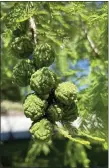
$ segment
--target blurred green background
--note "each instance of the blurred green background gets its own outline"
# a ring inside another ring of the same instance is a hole
[[[1,54],[1,106],[2,114],[6,114],[9,110],[23,112],[22,106],[21,104],[27,94],[31,91],[29,87],[21,88],[12,83],[12,72],[13,68],[18,61],[18,59],[11,53],[10,44],[14,37],[12,32],[16,30],[16,24],[18,24],[25,23],[26,17],[21,13],[29,11],[29,5],[32,4],[36,9],[33,15],[37,26],[37,37],[39,41],[51,43],[56,53],[56,61],[49,67],[61,77],[62,81],[72,81],[78,87],[79,93],[79,100],[78,104],[80,117],[82,121],[81,128],[92,136],[97,136],[105,139],[106,141],[104,145],[97,143],[92,143],[90,149],[79,144],[75,144],[64,138],[59,134],[54,135],[53,140],[50,144],[46,143],[42,144],[38,142],[34,142],[30,139],[9,140],[5,142],[1,142],[1,164],[5,167],[35,167],[63,167],[61,168],[86,167],[97,168],[99,167],[106,168],[108,163],[107,138],[108,113],[107,90],[108,58],[108,6],[108,2],[16,2],[18,3],[24,3],[24,10],[19,12],[21,18],[25,17],[24,20],[21,19],[16,23],[16,18],[9,22],[10,27],[6,28],[7,21],[5,17],[11,9],[15,3],[15,2],[1,2]]]

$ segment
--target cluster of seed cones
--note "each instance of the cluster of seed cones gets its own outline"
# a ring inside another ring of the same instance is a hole
[[[69,82],[65,82],[61,83],[56,73],[49,69],[49,66],[54,62],[55,58],[55,53],[52,47],[48,44],[47,43],[43,44],[39,44],[35,46],[31,43],[30,42],[31,45],[28,49],[29,39],[26,37],[19,38],[15,39],[15,40],[12,44],[12,50],[17,58],[21,59],[20,60],[13,70],[13,81],[21,87],[24,87],[30,85],[31,89],[35,92],[31,94],[30,94],[26,97],[23,105],[24,107],[24,111],[25,115],[33,121],[30,131],[32,134],[34,138],[41,140],[49,140],[52,136],[56,120],[57,121],[62,122],[66,122],[73,121],[77,118],[78,114],[77,105],[76,106],[77,96],[77,91],[76,87],[73,83]],[[30,58],[29,60],[30,56],[31,54],[31,60]]]

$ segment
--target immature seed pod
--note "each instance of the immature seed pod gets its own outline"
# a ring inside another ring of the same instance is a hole
[[[34,5],[32,1],[32,3],[30,2],[25,3],[23,2],[18,3],[20,2],[15,2],[14,4],[10,9],[7,14],[4,18],[4,20],[6,27],[12,30],[19,26],[20,23],[25,21],[26,20],[27,20],[31,17],[36,13],[36,9],[35,4]]]
[[[49,113],[47,115],[50,120],[54,122],[56,121],[60,121],[62,118],[63,113],[63,109],[62,109],[56,104],[52,105],[48,108],[47,112]]]
[[[70,106],[67,106],[65,105],[62,107],[63,111],[62,121],[68,121],[72,122],[77,119],[78,115],[78,109],[76,103],[74,103]]]
[[[46,119],[43,119],[41,120],[38,122],[37,122],[31,126],[30,131],[31,135],[32,133],[33,138],[44,141],[46,141],[50,140],[51,137],[53,132],[53,125],[50,123],[51,122]]]
[[[11,47],[13,54],[14,55],[18,58],[20,59],[24,59],[29,57],[32,53],[34,49],[34,45],[32,41],[29,37],[25,36],[20,37],[14,38],[16,39],[12,42]]]
[[[31,77],[30,82],[30,86],[32,89],[33,90],[38,94],[41,95],[45,95],[49,94],[50,91],[57,86],[58,79],[57,78],[56,74],[50,70],[46,67],[44,67],[40,69],[35,72]]]
[[[54,61],[55,57],[55,54],[53,49],[49,44],[45,43],[45,44],[36,45],[36,47],[33,54],[33,61],[36,67],[39,68],[50,66]]]
[[[29,94],[31,95],[28,95],[23,105],[24,109],[24,114],[25,114],[27,118],[31,118],[32,121],[36,121],[42,117],[43,115],[44,117],[46,106],[47,108],[47,102],[45,100],[41,100],[39,97],[34,94]]]
[[[13,77],[13,82],[22,87],[29,85],[30,81],[31,74],[32,75],[35,71],[35,69],[32,64],[30,60],[20,60],[13,69],[13,75],[12,79]]]
[[[60,83],[56,89],[55,91],[55,95],[58,101],[59,99],[60,103],[62,103],[66,105],[70,105],[75,101],[76,101],[77,94],[77,90],[75,85],[73,83],[69,82],[62,82],[64,83]]]
[[[23,22],[20,22],[18,27],[14,30],[13,29],[13,34],[15,38],[18,37],[20,37],[26,35],[28,32],[27,33],[29,25],[29,21],[27,20]]]

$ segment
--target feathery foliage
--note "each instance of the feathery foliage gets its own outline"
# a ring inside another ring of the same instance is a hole
[[[62,128],[57,126],[59,130],[63,135],[72,141],[68,141],[67,151],[65,156],[66,160],[65,165],[70,165],[70,167],[76,166],[78,158],[82,158],[78,161],[83,164],[84,167],[89,165],[89,161],[86,155],[83,144],[88,144],[92,141],[90,140],[102,143],[105,141],[105,147],[107,147],[107,118],[108,114],[107,112],[108,108],[107,83],[108,51],[107,41],[108,41],[107,35],[108,27],[108,18],[107,20],[108,6],[106,1],[101,3],[97,2],[19,2],[2,2],[2,15],[1,19],[2,27],[2,72],[2,83],[6,78],[10,78],[12,75],[12,69],[9,68],[12,63],[14,65],[17,61],[10,48],[10,44],[16,36],[20,36],[25,34],[29,37],[35,35],[37,43],[47,43],[52,46],[56,57],[55,61],[50,68],[55,71],[59,77],[62,81],[72,81],[79,89],[78,98],[78,113],[80,117],[80,123],[78,123],[78,131],[76,134],[76,136],[72,134],[70,129],[73,129],[72,123],[68,124],[64,123],[62,124]],[[32,16],[36,25],[35,32],[31,29],[30,20]],[[34,145],[37,150],[36,155],[41,151],[43,147],[38,151],[38,144]],[[75,154],[73,157],[73,162],[70,158],[72,154],[72,149]],[[81,65],[85,60],[88,65]],[[27,157],[30,157],[33,147],[30,153]],[[32,59],[31,55],[29,59]],[[35,153],[34,149],[32,153]],[[48,146],[44,148],[48,148]]]

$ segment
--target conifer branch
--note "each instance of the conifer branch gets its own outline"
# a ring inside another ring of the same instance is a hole
[[[82,136],[84,136],[95,141],[100,142],[105,142],[105,139],[93,136],[87,134],[81,131],[79,131],[79,135]]]
[[[62,125],[63,124],[60,124],[56,123],[57,128],[60,134],[61,134],[65,137],[74,142],[79,143],[83,145],[88,145],[89,147],[90,143],[90,142],[86,140],[84,140],[80,138],[75,138],[70,135],[68,130],[65,129]]]
[[[82,29],[85,34],[90,46],[94,52],[94,55],[98,57],[99,57],[99,53],[98,49],[89,35],[89,34],[85,25],[81,18],[80,14],[79,17]]]
[[[96,56],[99,56],[99,52],[97,48],[89,35],[87,30],[84,24],[82,22],[82,28],[85,34],[90,45],[90,46],[94,52]]]

